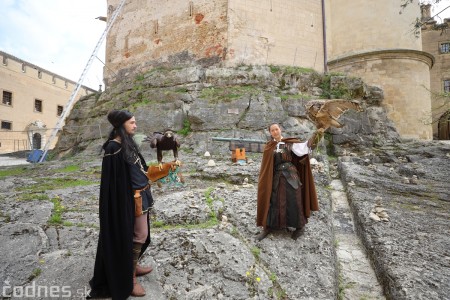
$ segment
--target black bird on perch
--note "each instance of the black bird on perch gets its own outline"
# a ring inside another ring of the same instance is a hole
[[[156,148],[157,154],[157,160],[159,164],[159,168],[162,169],[162,160],[163,156],[162,151],[168,151],[172,150],[176,164],[179,165],[182,163],[178,160],[178,148],[180,147],[180,143],[178,139],[171,130],[165,130],[164,133],[158,132],[154,132],[152,136],[148,136],[142,140],[150,143],[150,148]]]

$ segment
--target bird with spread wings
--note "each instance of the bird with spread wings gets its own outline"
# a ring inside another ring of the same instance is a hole
[[[360,112],[364,110],[358,101],[354,100],[332,99],[334,100],[313,100],[308,102],[305,106],[309,119],[315,124],[318,129],[323,129],[323,131],[327,130],[330,127],[342,128],[345,125],[341,123],[337,120],[341,117],[340,116],[350,109]]]
[[[363,109],[358,101],[354,100],[332,99],[334,100],[313,100],[308,102],[305,106],[308,118],[314,123],[317,129],[312,138],[312,145],[317,145],[326,129],[332,127],[341,128],[345,125],[341,123],[338,120],[342,114],[351,109],[361,112]]]

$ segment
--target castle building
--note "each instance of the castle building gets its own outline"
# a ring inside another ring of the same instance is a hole
[[[0,91],[1,95],[0,110],[0,153],[5,153],[23,150],[40,149],[44,147],[63,111],[77,83],[6,53],[0,50]],[[82,85],[76,99],[97,91]],[[51,149],[56,142],[56,138],[50,146]]]
[[[384,90],[384,107],[402,137],[429,140],[433,139],[433,130],[430,120],[425,117],[431,113],[430,72],[434,64],[434,56],[423,50],[421,37],[415,37],[412,23],[421,14],[419,5],[411,4],[402,9],[397,1],[387,0],[367,1],[325,0],[153,0],[127,1],[108,35],[106,45],[106,65],[104,73],[105,83],[112,82],[124,76],[145,72],[157,66],[180,66],[194,64],[210,66],[267,65],[284,65],[311,68],[319,72],[335,72],[360,77],[368,84],[378,86]],[[107,0],[109,17],[122,0]]]
[[[422,33],[422,40],[423,50],[433,55],[435,59],[435,63],[430,73],[431,82],[430,87],[432,95],[431,100],[431,118],[433,129],[435,139],[450,140],[450,62],[450,19],[445,19],[440,23],[433,19],[430,11],[431,5],[424,5],[422,8],[422,14],[421,19],[424,24],[421,29]],[[446,95],[446,97],[441,96]]]

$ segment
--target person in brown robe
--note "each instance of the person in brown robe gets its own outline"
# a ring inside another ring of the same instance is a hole
[[[272,139],[265,144],[258,183],[257,206],[257,226],[263,227],[263,231],[257,237],[258,240],[262,240],[273,230],[289,228],[295,228],[291,236],[295,240],[303,233],[305,224],[307,223],[312,211],[319,211],[318,201],[309,160],[309,150],[313,148],[323,133],[323,130],[318,129],[308,141],[303,142],[295,138],[283,138],[281,135],[281,129],[279,124],[275,123],[268,126]]]

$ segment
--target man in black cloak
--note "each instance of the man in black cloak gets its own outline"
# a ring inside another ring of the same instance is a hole
[[[135,118],[130,112],[121,110],[113,110],[108,115],[108,121],[114,126],[107,140],[103,145],[104,155],[102,165],[99,205],[100,230],[93,278],[89,281],[91,289],[87,298],[111,297],[115,299],[125,299],[131,296],[145,296],[145,291],[135,278],[151,272],[152,267],[142,267],[137,264],[139,257],[144,253],[150,242],[150,232],[148,212],[153,202],[146,174],[147,166],[132,137],[137,129]],[[142,197],[142,209],[138,214],[135,210],[135,195]]]

